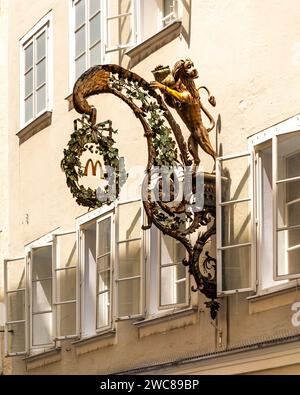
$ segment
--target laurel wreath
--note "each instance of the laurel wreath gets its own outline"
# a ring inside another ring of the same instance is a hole
[[[64,149],[64,156],[61,162],[61,167],[66,176],[66,182],[73,196],[78,204],[84,206],[91,208],[98,208],[105,204],[109,204],[114,201],[117,197],[121,184],[125,182],[126,174],[120,175],[119,167],[120,161],[118,149],[114,147],[115,142],[111,135],[118,132],[112,128],[112,122],[109,120],[92,126],[87,115],[83,115],[81,119],[74,120],[74,132],[72,133],[66,149]],[[103,157],[105,168],[109,166],[116,171],[113,173],[106,171],[104,176],[107,180],[107,184],[102,190],[100,187],[95,190],[80,185],[80,178],[84,176],[84,170],[80,158],[85,151],[89,151]],[[112,187],[115,182],[115,188]]]

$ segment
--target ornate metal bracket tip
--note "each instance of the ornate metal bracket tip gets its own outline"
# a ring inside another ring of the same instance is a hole
[[[216,105],[215,99],[206,87],[196,88],[194,80],[198,77],[198,73],[190,59],[178,61],[172,70],[167,66],[157,66],[153,71],[155,81],[149,83],[136,74],[117,65],[110,64],[92,67],[76,81],[73,92],[73,101],[75,110],[84,116],[81,120],[77,120],[75,130],[72,135],[62,161],[62,168],[66,174],[67,183],[78,204],[92,208],[97,208],[104,204],[109,204],[115,199],[126,180],[126,172],[120,168],[118,150],[114,146],[112,121],[96,123],[97,110],[86,101],[89,96],[104,93],[111,93],[127,104],[141,123],[148,148],[148,159],[142,193],[144,208],[148,218],[148,229],[153,224],[163,233],[179,241],[186,249],[187,257],[183,262],[193,277],[196,285],[192,290],[201,292],[210,300],[205,302],[210,311],[211,317],[215,320],[219,306],[216,290],[216,260],[206,252],[202,260],[204,246],[216,232],[215,213],[215,173],[199,173],[199,147],[215,160],[216,154],[210,142],[209,133],[215,126],[213,118],[201,102],[199,91],[204,89],[212,106]],[[115,174],[107,177],[107,185],[102,191],[85,188],[79,183],[86,172],[82,170],[80,157],[85,150],[97,153],[102,157],[108,175],[108,168],[114,168]],[[188,142],[184,139],[181,129],[170,112],[168,106],[175,109],[187,127],[189,134]],[[209,119],[210,127],[206,128],[202,121],[202,112]],[[178,198],[178,190],[181,183],[185,192]],[[164,185],[167,178],[169,188],[165,194]],[[114,182],[117,186],[112,195],[111,186]],[[200,194],[202,205],[197,205]]]

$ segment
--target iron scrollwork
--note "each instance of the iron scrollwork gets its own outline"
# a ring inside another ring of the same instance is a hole
[[[67,183],[79,204],[92,208],[99,207],[103,204],[109,204],[113,199],[109,193],[106,199],[95,199],[99,196],[97,192],[79,185],[80,179],[85,174],[81,168],[80,157],[91,143],[96,145],[97,153],[104,157],[104,165],[117,170],[118,187],[114,194],[116,199],[120,188],[126,179],[126,172],[120,170],[117,164],[118,152],[114,145],[112,125],[110,121],[96,123],[97,110],[86,101],[89,96],[104,93],[111,93],[127,104],[141,123],[148,146],[148,158],[142,191],[144,208],[148,218],[148,228],[154,225],[163,233],[179,241],[187,250],[187,257],[182,263],[189,268],[189,273],[193,276],[196,286],[191,290],[202,292],[209,300],[206,304],[211,313],[211,317],[215,320],[219,305],[216,292],[216,260],[207,253],[203,262],[199,264],[199,259],[207,242],[216,233],[215,212],[215,173],[202,173],[202,189],[204,204],[196,210],[191,209],[196,206],[192,198],[197,196],[197,181],[200,176],[198,169],[200,161],[198,150],[199,146],[215,160],[216,154],[210,142],[208,132],[214,128],[214,120],[200,100],[199,89],[203,88],[207,92],[209,103],[215,107],[215,100],[206,87],[196,88],[194,79],[199,75],[190,59],[178,61],[171,72],[169,67],[158,66],[153,71],[155,81],[149,83],[136,74],[117,65],[108,64],[90,68],[75,82],[73,93],[74,110],[83,115],[83,126],[72,134],[68,147],[64,152],[62,167],[67,177]],[[167,106],[174,108],[186,124],[190,134],[187,145],[179,126]],[[166,197],[164,193],[162,174],[154,174],[157,168],[169,171],[168,181],[170,194]],[[186,184],[188,177],[192,189],[178,200],[176,194],[180,183]],[[211,124],[209,128],[204,127],[201,116],[202,112],[207,116]],[[110,190],[109,179],[106,191]],[[163,92],[163,98],[157,91]],[[196,241],[192,243],[192,235]],[[105,190],[101,193],[105,197]]]

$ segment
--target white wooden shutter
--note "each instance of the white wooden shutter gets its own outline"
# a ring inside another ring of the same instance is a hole
[[[143,212],[141,200],[137,200],[129,202],[117,204],[116,217],[116,243],[117,293],[117,316],[124,318],[141,315],[144,310],[144,288],[143,284],[144,262],[144,247],[142,226],[143,216]]]
[[[274,266],[275,280],[299,278],[300,274],[300,175],[300,131],[292,132],[278,135],[273,138],[273,220],[275,224],[274,234]]]
[[[97,220],[96,239],[96,285],[96,330],[103,330],[112,326],[112,308],[113,286],[113,270],[114,250],[113,229],[114,223],[113,214],[111,213]]]
[[[255,226],[253,196],[253,158],[251,153],[242,153],[240,154],[218,158],[216,170],[217,183],[216,187],[217,209],[217,289],[219,294],[248,291],[255,289]]]
[[[53,237],[53,292],[54,314],[54,329],[53,331],[57,339],[62,339],[79,336],[79,301],[78,297],[79,293],[79,269],[78,260],[77,235],[76,231],[70,231],[55,234]]]
[[[136,13],[137,7],[136,0],[131,0],[113,1],[106,0],[106,17],[105,23],[106,27],[105,42],[105,53],[110,53],[129,48],[137,43],[137,28]]]
[[[31,249],[28,255],[30,271],[29,269],[30,299],[30,349],[36,348],[39,349],[53,346],[53,302],[52,289],[53,285],[52,250],[52,244],[48,244],[40,247],[32,248]]]
[[[26,285],[27,281],[26,270],[26,261],[24,257],[18,258],[4,260],[4,287],[6,311],[5,334],[5,354],[8,356],[15,356],[25,354],[28,349],[28,344],[27,327],[28,323],[27,318],[27,305],[28,305]]]

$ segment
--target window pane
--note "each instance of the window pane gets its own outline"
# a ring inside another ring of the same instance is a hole
[[[84,52],[85,52],[85,26],[84,26],[78,30],[75,34],[75,56],[76,58]]]
[[[291,226],[296,225],[300,225],[300,180],[298,181],[290,182],[278,184],[277,189],[277,226],[280,227]]]
[[[47,278],[52,277],[52,246],[47,246],[45,247],[37,248],[32,250],[32,279],[35,280],[41,280]]]
[[[37,57],[36,61],[40,60],[41,58],[45,57],[46,53],[46,32],[43,32],[39,37],[38,36],[36,40],[37,48]]]
[[[98,293],[101,292],[106,291],[110,289],[110,271],[105,271],[103,272],[98,273]]]
[[[25,76],[25,97],[26,97],[33,92],[33,70],[30,70]]]
[[[117,45],[124,45],[129,44],[133,42],[133,38],[132,23],[131,24],[132,18],[130,14],[129,16],[125,16],[113,19],[107,21],[108,29],[108,48],[119,46]]]
[[[98,223],[98,256],[100,256],[111,251],[111,217],[105,219]]]
[[[277,246],[278,250],[277,253],[277,257],[278,275],[287,275],[300,273],[300,228],[295,229],[277,232]]]
[[[33,346],[43,345],[47,345],[52,343],[52,312],[49,313],[33,315],[33,332],[32,337],[33,335],[32,343],[33,341]]]
[[[134,279],[130,280],[126,280],[118,282],[118,313],[119,317],[123,317],[127,316],[136,315],[140,313],[140,279]]]
[[[77,299],[76,298],[76,268],[71,268],[73,269],[61,270],[57,271],[56,274],[57,279],[56,284],[56,302],[63,302],[73,300]]]
[[[186,303],[186,281],[180,281],[182,282],[178,282],[176,286],[177,290],[176,288],[177,300],[177,304],[181,304]]]
[[[293,177],[300,176],[300,132],[291,133],[282,135],[277,137],[278,147],[278,178],[279,180]]]
[[[181,304],[186,302],[186,281],[177,282],[181,279],[185,278],[186,268],[182,265],[172,265],[174,266],[162,267],[161,270],[161,282],[160,305],[162,306],[176,304]]]
[[[37,90],[36,95],[36,110],[37,114],[44,110],[46,107],[46,85],[43,86]]]
[[[123,278],[135,276],[140,275],[141,249],[141,244],[140,239],[136,241],[128,242],[119,244],[119,278]]]
[[[46,58],[39,63],[37,64],[36,69],[36,86],[38,87],[44,83],[46,82]]]
[[[222,202],[240,199],[249,198],[249,187],[250,169],[249,156],[244,156],[246,157],[242,157],[231,159],[221,161],[221,172],[222,176],[227,177],[228,180],[221,179],[222,198]]]
[[[186,278],[187,272],[187,267],[185,266],[181,263],[180,262],[177,266],[177,277],[178,281],[180,279]]]
[[[89,2],[90,8],[89,6],[90,16],[91,16],[95,14],[96,12],[100,10],[100,0],[90,0]]]
[[[163,16],[166,16],[172,12],[174,10],[171,8],[173,5],[173,0],[163,0]]]
[[[175,246],[175,252],[174,250],[175,255],[174,259],[174,263],[179,262],[181,263],[182,261],[186,256],[186,251],[183,245],[179,242],[174,240]]]
[[[20,259],[18,260],[12,261],[8,261],[6,262],[7,270],[7,291],[12,291],[17,290],[21,288],[25,288],[25,259]]]
[[[57,320],[56,324],[57,330],[57,334],[58,336],[62,336],[75,335],[76,333],[76,303],[67,303],[69,304],[59,305],[57,307]]]
[[[85,0],[80,0],[75,6],[75,29],[77,29],[85,20]]]
[[[8,330],[8,351],[9,353],[13,353],[24,352],[25,350],[25,323],[17,323],[13,324],[8,324],[7,328]]]
[[[32,95],[26,99],[25,102],[25,122],[26,122],[31,119],[32,119],[33,115],[33,95]]]
[[[98,258],[97,262],[98,266],[98,271],[104,270],[105,269],[109,269],[111,264],[111,258],[110,254],[107,255],[101,258]]]
[[[141,235],[141,209],[140,202],[133,202],[135,203],[123,204],[119,205],[119,241],[125,240],[133,238],[140,237]]]
[[[82,55],[82,56],[75,61],[76,77],[76,79],[81,76],[81,74],[85,71],[86,67],[85,60],[85,54]]]
[[[100,13],[99,13],[93,17],[90,21],[90,39],[89,43],[90,47],[98,41],[100,40],[101,36],[100,17]]]
[[[24,51],[25,53],[25,73],[28,69],[32,68],[33,64],[33,44],[31,43],[27,48],[26,47]]]
[[[251,242],[251,202],[242,202],[240,203],[233,204],[227,205],[222,207],[222,246],[234,245],[244,243]]]
[[[58,268],[62,268],[66,267],[75,266],[77,265],[77,256],[76,237],[74,233],[69,233],[71,234],[60,235],[56,237],[56,250],[57,254],[56,267]]]
[[[90,50],[90,65],[91,67],[97,65],[101,64],[101,42],[100,42],[94,46]]]
[[[20,291],[7,294],[7,304],[6,308],[7,310],[7,320],[8,322],[13,321],[18,321],[25,320],[25,289],[24,291]]]
[[[110,294],[111,293],[107,292],[97,296],[97,329],[108,326],[110,323]]]
[[[33,309],[33,313],[47,311],[51,311],[52,309],[52,281],[50,278],[49,280],[45,280],[33,282],[32,285],[32,289]]]
[[[174,240],[169,236],[161,234],[161,265],[167,264],[174,263],[173,258],[174,250],[173,252],[174,246]]]
[[[242,289],[246,288],[250,288],[250,280],[251,258],[251,246],[245,246],[243,247],[238,247],[229,249],[222,251],[222,283],[222,287],[223,291]]]

